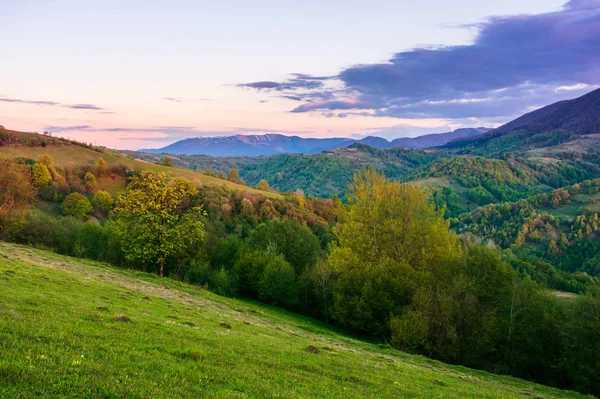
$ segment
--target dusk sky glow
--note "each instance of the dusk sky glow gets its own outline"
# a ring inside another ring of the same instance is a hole
[[[0,0],[2,22],[0,76],[0,123],[10,129],[26,131],[51,131],[57,135],[111,147],[132,149],[158,147],[188,137],[241,134],[278,133],[308,137],[360,137],[371,135],[393,138],[448,131],[460,127],[495,126],[547,103],[579,96],[600,86],[600,0],[550,0],[487,2],[473,0],[441,1],[319,1],[231,0],[215,1],[116,1],[88,2],[61,0],[53,2]]]

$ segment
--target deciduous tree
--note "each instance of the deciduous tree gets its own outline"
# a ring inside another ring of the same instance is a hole
[[[129,260],[157,264],[159,275],[164,276],[164,263],[167,258],[193,246],[200,246],[204,238],[203,210],[199,207],[189,208],[190,197],[197,193],[197,188],[193,183],[179,178],[170,184],[167,174],[145,171],[139,176],[133,177],[125,193],[119,196],[114,209],[116,231],[121,238],[123,251]]]

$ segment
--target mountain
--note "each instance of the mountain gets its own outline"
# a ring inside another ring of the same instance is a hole
[[[401,138],[390,141],[380,137],[369,136],[359,140],[344,138],[303,138],[296,136],[289,136],[278,134],[252,135],[242,135],[184,139],[162,148],[156,149],[145,149],[140,151],[154,154],[165,153],[185,155],[206,155],[218,157],[227,156],[266,156],[285,153],[293,153],[314,154],[327,150],[347,147],[357,142],[381,149],[397,147],[414,148],[423,148],[443,145],[454,139],[462,137],[472,137],[485,133],[490,129],[480,128],[459,129],[449,133],[430,134],[413,138]]]
[[[462,128],[451,132],[425,135],[413,138],[402,138],[394,139],[391,143],[391,147],[420,148],[424,148],[441,146],[455,139],[472,137],[481,135],[490,131],[492,129],[481,127],[476,128]]]
[[[500,127],[473,138],[463,137],[452,140],[446,144],[446,148],[485,147],[492,152],[500,152],[508,150],[513,150],[518,147],[526,149],[548,147],[584,135],[600,133],[600,88],[575,99],[562,101],[544,107],[524,115]]]

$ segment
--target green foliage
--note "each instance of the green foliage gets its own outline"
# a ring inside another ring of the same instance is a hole
[[[52,180],[52,177],[46,165],[38,162],[33,165],[32,169],[32,173],[33,181],[34,185],[38,187],[49,184]]]
[[[100,190],[102,191],[97,191],[92,200],[92,203],[95,210],[103,214],[103,215],[107,215],[110,211],[114,205],[114,201],[111,195],[108,192]]]
[[[286,261],[292,265],[298,275],[316,262],[320,252],[320,246],[318,238],[314,235],[310,229],[295,222],[273,220],[259,225],[251,234],[249,240],[249,245],[254,248],[265,251],[271,246],[275,247],[277,251],[283,255]]]
[[[209,286],[212,291],[220,295],[225,296],[231,297],[235,295],[237,283],[234,278],[228,270],[223,267],[211,273],[209,279]]]
[[[493,202],[494,199],[491,193],[481,186],[473,188],[469,191],[468,198],[479,205],[486,205]]]
[[[144,172],[140,175],[132,178],[125,194],[120,195],[114,207],[115,228],[122,241],[122,247],[127,259],[145,264],[158,264],[158,272],[162,276],[165,261],[167,257],[180,254],[193,248],[197,248],[202,244],[204,237],[203,213],[201,207],[190,207],[190,197],[197,193],[197,188],[190,182],[178,179],[169,185],[167,174],[162,173]]]
[[[348,193],[348,205],[339,210],[339,225],[335,228],[340,244],[332,249],[328,258],[338,277],[333,293],[335,317],[343,324],[372,334],[385,335],[389,332],[390,317],[401,312],[402,307],[410,303],[418,276],[430,272],[440,263],[456,258],[460,254],[457,237],[448,231],[448,224],[429,201],[427,193],[418,187],[389,181],[373,170],[367,170],[356,175]]]
[[[31,397],[56,398],[63,397],[128,398],[219,398],[243,395],[252,398],[285,396],[292,398],[410,398],[414,397],[513,398],[583,399],[587,396],[542,386],[531,382],[453,366],[422,357],[399,352],[387,346],[368,342],[312,319],[253,302],[223,299],[205,290],[167,279],[157,279],[154,275],[116,268],[100,263],[61,256],[27,247],[0,243],[0,302],[6,311],[0,311],[0,345],[2,349],[0,396],[4,399]],[[309,344],[321,350],[318,354],[306,352]],[[130,316],[131,323],[117,321],[119,315]],[[593,346],[596,341],[588,340],[586,346],[578,346],[582,351]],[[226,321],[232,326],[229,331],[219,325]]]
[[[260,299],[273,305],[280,305],[284,307],[289,307],[297,303],[296,278],[296,274],[293,267],[280,255],[272,256],[265,266],[260,279],[258,287],[258,295]]]
[[[93,219],[83,224],[83,225],[79,231],[77,239],[77,245],[80,252],[80,256],[98,260],[108,260],[108,255],[107,253],[110,230],[106,229],[97,221]]]
[[[72,193],[67,196],[63,202],[61,207],[63,215],[67,216],[71,216],[78,220],[82,220],[87,219],[88,215],[92,212],[93,208],[88,198],[78,193]]]

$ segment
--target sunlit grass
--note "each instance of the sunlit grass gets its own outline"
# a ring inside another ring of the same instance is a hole
[[[556,390],[513,378],[497,376],[398,352],[385,345],[377,345],[353,338],[322,323],[254,302],[223,298],[193,286],[149,274],[115,268],[95,262],[66,257],[22,246],[0,243],[0,398],[59,397],[130,398],[361,398],[432,398],[513,398],[517,397],[574,398],[584,396],[569,392]]]

